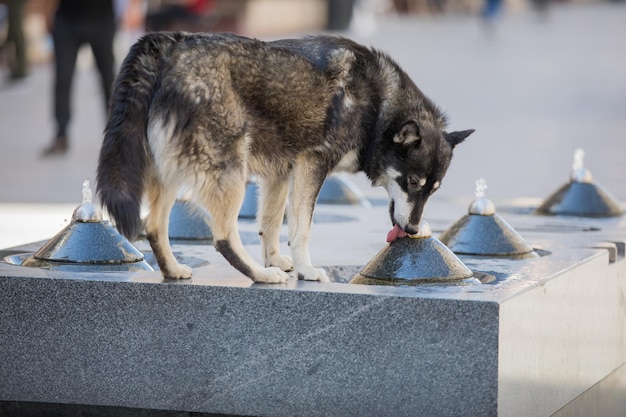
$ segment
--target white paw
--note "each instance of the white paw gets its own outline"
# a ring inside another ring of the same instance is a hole
[[[168,267],[166,272],[163,274],[166,279],[187,279],[191,278],[192,274],[192,270],[189,266],[177,263],[172,267]]]
[[[254,282],[267,283],[282,283],[287,282],[288,278],[289,278],[288,274],[281,269],[277,267],[267,267],[269,268],[262,269],[260,273],[255,274]]]
[[[286,256],[277,255],[270,258],[269,262],[266,262],[266,266],[270,266],[279,268],[283,271],[290,272],[288,271],[293,271],[294,268],[292,259],[290,257]]]
[[[330,280],[326,273],[324,269],[320,268],[306,267],[297,271],[297,275],[299,279],[310,281],[330,282]]]

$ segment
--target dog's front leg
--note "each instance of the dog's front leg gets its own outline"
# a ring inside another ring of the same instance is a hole
[[[326,282],[330,281],[325,271],[320,268],[314,268],[311,262],[309,250],[309,241],[313,212],[319,192],[326,175],[323,171],[304,158],[300,158],[294,166],[289,185],[288,223],[289,231],[289,240],[295,268],[298,278],[308,280]]]
[[[293,261],[289,257],[281,255],[279,243],[280,233],[280,229],[283,221],[288,192],[288,182],[287,178],[266,178],[260,180],[259,208],[257,218],[262,249],[263,254],[266,267],[274,266],[280,268],[284,271],[293,271]]]

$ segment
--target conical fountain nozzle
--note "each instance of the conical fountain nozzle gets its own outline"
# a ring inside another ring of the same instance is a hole
[[[481,197],[474,200],[469,207],[468,212],[469,214],[474,215],[490,216],[495,214],[496,211],[494,203],[490,200],[484,197]]]
[[[496,213],[495,204],[484,196],[484,191],[487,187],[484,179],[478,179],[476,183],[476,198],[469,207],[468,213],[456,222],[440,236],[441,242],[449,247],[454,253],[459,254],[489,256],[503,256],[526,257],[536,256],[531,246],[503,219]]]
[[[496,213],[490,216],[470,214],[464,216],[456,222],[438,238],[456,254],[487,256],[537,257],[533,249],[515,229]]]
[[[482,215],[487,216],[495,214],[495,206],[492,201],[485,197],[485,191],[487,188],[486,181],[482,178],[478,178],[475,183],[476,184],[475,193],[475,199],[470,205],[468,210],[469,214]]]
[[[142,253],[124,237],[107,221],[103,221],[101,212],[92,205],[91,198],[91,191],[87,180],[83,184],[83,202],[73,213],[72,221],[64,228],[43,245],[40,249],[22,263],[23,266],[36,267],[57,270],[63,270],[87,272],[92,271],[123,271],[154,270],[145,260]]]
[[[432,237],[430,227],[426,221],[422,220],[419,226],[419,231],[414,235],[398,238],[392,241],[374,256],[370,261],[349,283],[354,284],[383,285],[413,285],[425,283],[442,283],[459,281],[473,277],[473,273],[443,244],[437,239]]]
[[[170,239],[177,240],[182,242],[189,241],[210,243],[213,238],[212,231],[210,225],[211,220],[208,211],[190,200],[177,199],[172,208],[169,219],[169,226],[168,231]]]
[[[570,181],[561,187],[548,197],[536,210],[536,214],[545,215],[558,215],[588,217],[609,217],[620,216],[623,214],[623,210],[618,201],[600,184],[594,182],[591,173],[583,165],[584,151],[580,148],[575,151],[574,160],[570,177]]]

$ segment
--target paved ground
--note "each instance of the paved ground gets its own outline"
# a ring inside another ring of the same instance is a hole
[[[574,150],[583,146],[587,155],[585,162],[596,178],[622,201],[626,200],[626,139],[626,2],[587,5],[558,5],[544,19],[529,11],[508,14],[489,31],[473,16],[458,16],[407,18],[386,18],[378,21],[378,30],[368,36],[351,32],[347,35],[387,52],[403,66],[425,93],[447,111],[451,129],[475,128],[477,132],[458,148],[454,161],[442,188],[433,198],[472,198],[475,178],[484,177],[489,187],[488,196],[496,200],[524,197],[544,198],[567,180]],[[43,160],[38,155],[52,138],[53,128],[51,113],[51,66],[34,67],[30,88],[21,92],[0,90],[0,247],[44,238],[57,231],[81,199],[81,184],[85,178],[93,181],[104,118],[104,112],[94,70],[88,66],[78,71],[75,83],[71,132],[71,152],[63,158]],[[369,188],[363,176],[355,180],[367,195],[382,196],[381,191]]]

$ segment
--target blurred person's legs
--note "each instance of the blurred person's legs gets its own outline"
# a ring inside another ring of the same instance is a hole
[[[346,30],[349,26],[352,19],[354,4],[354,0],[328,0],[327,30]]]
[[[91,47],[96,65],[100,75],[105,114],[111,94],[115,71],[114,52],[115,21],[106,17],[99,21],[71,21],[58,16],[53,29],[55,55],[54,113],[57,125],[57,132],[52,144],[44,150],[44,156],[61,155],[67,152],[69,146],[68,135],[68,128],[71,117],[71,92],[78,52],[81,45],[88,43]]]
[[[115,73],[114,46],[114,40],[116,29],[114,20],[107,19],[86,29],[90,32],[85,34],[91,47],[96,64],[98,70],[101,78],[101,86],[102,88],[106,112],[110,100]]]
[[[74,23],[62,17],[57,16],[52,32],[54,45],[55,77],[54,86],[54,113],[57,131],[52,144],[44,150],[44,156],[64,154],[67,150],[68,146],[67,131],[70,119],[70,100],[73,77],[79,48],[81,44],[81,40],[77,33]]]
[[[22,79],[28,75],[28,66],[27,59],[26,40],[23,28],[24,11],[26,0],[8,0],[7,4],[8,14],[7,46],[10,48],[12,57],[9,59],[10,73],[10,79],[15,80]]]

